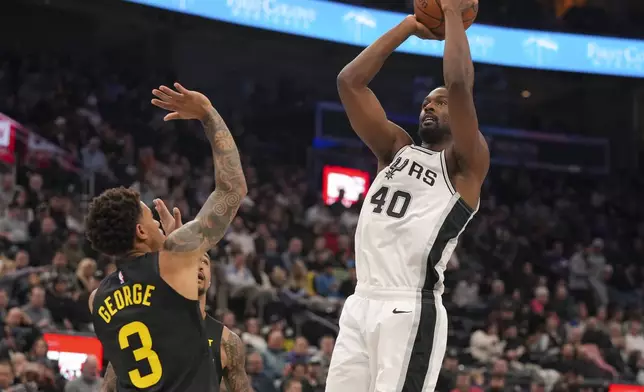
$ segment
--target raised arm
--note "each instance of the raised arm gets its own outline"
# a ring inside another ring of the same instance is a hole
[[[398,150],[404,146],[412,143],[411,137],[400,127],[388,120],[385,111],[373,92],[368,86],[371,81],[381,69],[385,61],[394,51],[400,45],[412,35],[421,33],[427,38],[429,32],[420,25],[413,16],[409,16],[365,49],[339,73],[337,80],[337,84],[339,95],[353,129],[378,158],[380,167],[388,164]]]
[[[253,392],[248,376],[245,369],[246,356],[245,349],[245,345],[237,335],[226,328],[223,329],[221,345],[222,351],[222,363],[224,367],[223,379],[226,384],[228,392]]]
[[[448,109],[453,140],[453,152],[460,167],[465,173],[474,175],[482,182],[486,175],[489,168],[490,160],[489,151],[485,140],[479,129],[477,116],[473,98],[474,68],[467,38],[462,19],[462,10],[478,5],[478,0],[443,0],[442,4],[445,20],[446,33],[443,63],[444,80],[448,91],[449,101]]]
[[[243,198],[247,192],[247,186],[241,164],[239,152],[232,136],[223,119],[207,98],[203,94],[185,89],[179,84],[175,83],[176,91],[164,86],[153,90],[153,94],[159,98],[152,101],[155,105],[173,112],[166,116],[164,120],[183,119],[200,119],[206,135],[211,145],[215,171],[215,188],[193,221],[187,223],[170,234],[165,241],[164,249],[168,251],[201,254],[210,249],[221,239],[237,211]]]

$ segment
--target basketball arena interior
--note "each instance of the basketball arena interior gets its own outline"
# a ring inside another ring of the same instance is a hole
[[[207,295],[207,310],[246,343],[246,370],[255,392],[323,392],[343,302],[355,289],[354,233],[363,198],[378,169],[376,160],[352,129],[337,94],[336,77],[361,50],[414,11],[412,0],[7,0],[0,2],[0,315],[3,328],[0,343],[0,391],[97,391],[106,365],[101,345],[94,335],[87,300],[102,278],[116,269],[113,258],[96,253],[84,238],[84,216],[93,197],[114,186],[134,187],[148,205],[157,197],[180,210],[185,222],[194,217],[214,187],[210,148],[197,121],[163,122],[164,113],[150,104],[152,88],[177,81],[208,96],[227,123],[240,149],[249,191],[223,240],[211,252],[213,282]],[[436,392],[528,391],[644,391],[644,174],[638,160],[644,159],[644,3],[638,0],[480,0],[478,17],[467,33],[475,69],[474,97],[480,128],[490,148],[491,166],[482,191],[479,210],[463,234],[446,270],[443,300],[449,315],[449,338]],[[371,85],[390,118],[416,138],[419,111],[427,92],[443,84],[442,59],[444,43],[412,37],[392,55]]]

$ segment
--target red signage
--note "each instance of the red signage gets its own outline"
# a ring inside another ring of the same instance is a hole
[[[79,376],[82,365],[90,354],[97,357],[99,370],[102,369],[103,355],[103,349],[101,343],[96,337],[71,335],[51,333],[45,333],[43,336],[48,345],[48,359],[58,361],[61,374],[66,378],[70,380]]]
[[[631,385],[619,384],[611,384],[609,388],[609,392],[644,392],[644,386]]]
[[[323,199],[327,205],[333,204],[337,199],[341,188],[345,192],[343,204],[348,207],[360,199],[360,195],[366,195],[369,187],[369,173],[360,170],[336,166],[325,166],[323,169],[323,180],[322,193]]]

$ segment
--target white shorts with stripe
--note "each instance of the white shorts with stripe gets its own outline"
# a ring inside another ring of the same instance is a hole
[[[393,290],[375,290],[358,286],[356,293],[347,299],[340,320],[340,330],[333,353],[326,384],[326,392],[429,392],[434,391],[446,349],[448,326],[447,314],[439,295],[435,299],[433,293],[425,291]]]

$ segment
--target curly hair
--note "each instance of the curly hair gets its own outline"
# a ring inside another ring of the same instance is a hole
[[[120,256],[125,254],[133,248],[136,229],[141,213],[140,196],[138,192],[122,187],[107,190],[92,200],[86,220],[86,236],[95,250],[111,256]]]

